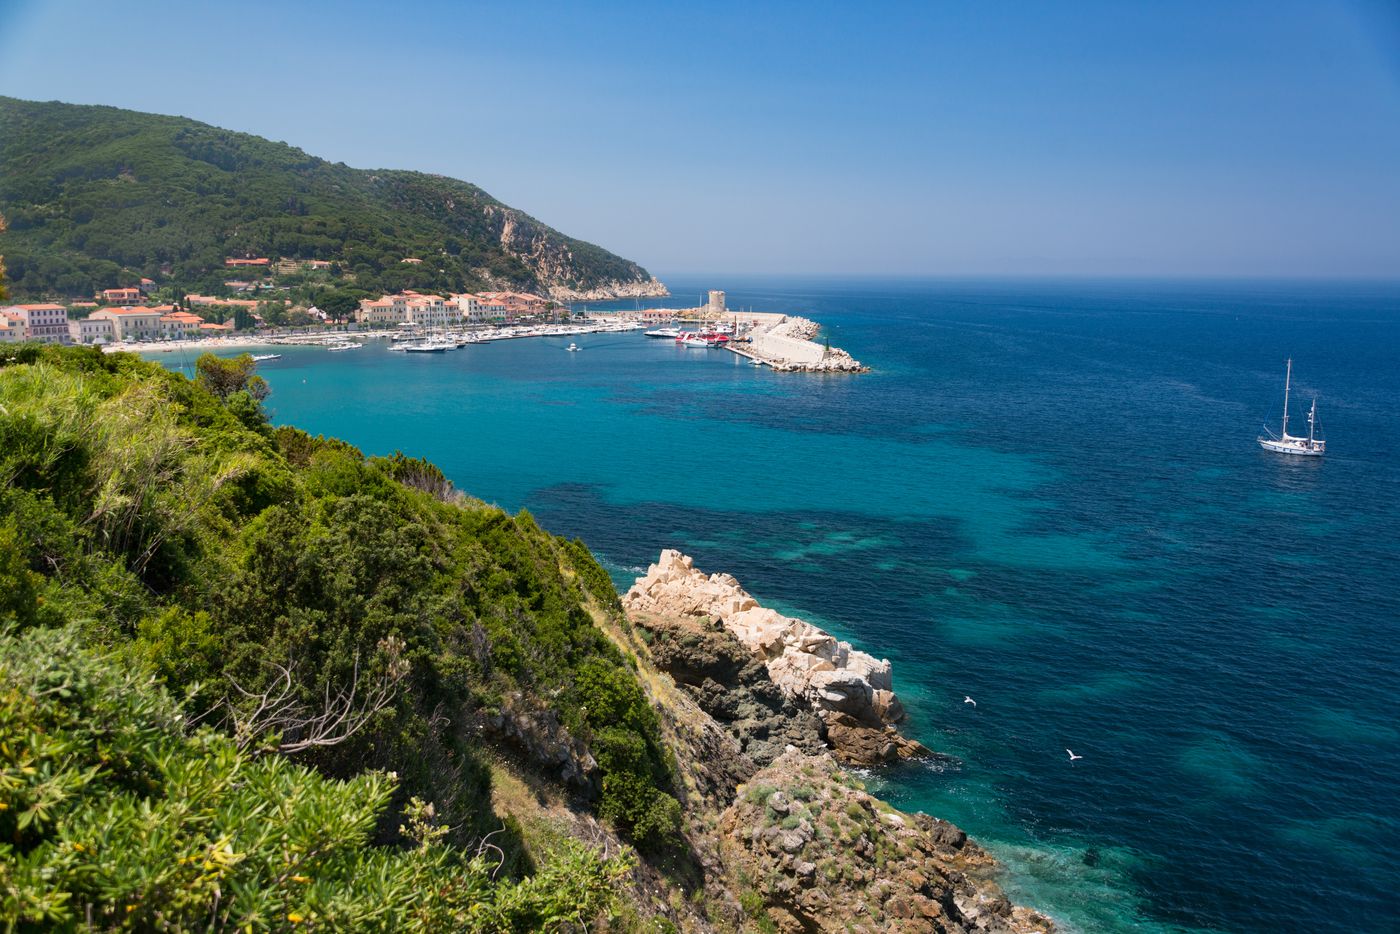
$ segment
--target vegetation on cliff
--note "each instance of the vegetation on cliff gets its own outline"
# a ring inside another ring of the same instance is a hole
[[[400,927],[399,890],[447,874],[458,881],[409,911],[455,912],[477,884],[476,851],[487,840],[502,868],[491,904],[538,906],[535,895],[588,892],[614,868],[571,849],[558,860],[569,879],[543,884],[530,858],[491,809],[489,748],[510,752],[491,730],[523,712],[549,709],[590,766],[573,792],[647,851],[675,844],[680,820],[670,755],[629,661],[595,624],[595,613],[617,613],[594,597],[606,576],[584,548],[545,533],[526,513],[513,516],[459,494],[433,465],[407,457],[369,458],[345,443],[266,424],[252,373],[205,361],[197,382],[128,355],[29,344],[0,351],[0,662],[5,666],[0,752],[0,879],[6,915],[22,928],[92,910],[102,926],[122,926],[124,915],[220,919],[216,928],[275,913],[355,912],[382,899],[387,913],[361,926]],[[326,861],[304,892],[280,877],[288,846]],[[93,856],[82,851],[102,835],[142,842]],[[39,879],[63,879],[48,901],[35,894]],[[210,883],[192,894],[182,872]],[[159,862],[196,857],[194,869]]]
[[[582,291],[619,283],[645,283],[651,279],[644,269],[595,245],[570,238],[501,203],[476,186],[450,178],[408,171],[360,170],[322,160],[286,144],[209,126],[192,120],[107,107],[33,102],[0,97],[0,212],[10,221],[5,240],[14,292],[19,298],[90,297],[96,289],[135,285],[141,275],[198,290],[215,290],[236,274],[225,269],[225,257],[262,256],[333,262],[336,283],[367,293],[399,289],[464,290],[500,285],[545,292],[554,285]]]

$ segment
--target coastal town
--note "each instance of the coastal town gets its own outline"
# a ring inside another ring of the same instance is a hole
[[[535,294],[508,290],[440,295],[408,289],[358,301],[358,307],[334,313],[311,305],[294,307],[289,299],[218,296],[159,289],[145,277],[137,285],[97,291],[91,300],[62,303],[19,304],[0,308],[0,344],[27,341],[98,346],[108,350],[172,349],[177,346],[224,347],[276,344],[322,344],[337,352],[361,348],[363,339],[388,339],[390,350],[437,353],[476,343],[522,337],[579,335],[592,332],[645,330],[648,338],[668,339],[683,347],[727,350],[758,366],[785,372],[862,372],[867,369],[843,350],[816,341],[821,326],[807,318],[729,308],[723,291],[713,290],[695,307],[602,311],[569,307]],[[234,270],[310,269],[318,262],[229,257],[225,265]],[[225,285],[236,291],[250,286],[243,280],[228,280]]]

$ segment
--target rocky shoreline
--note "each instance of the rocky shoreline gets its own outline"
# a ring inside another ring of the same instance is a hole
[[[939,932],[943,934],[1055,934],[1054,922],[1033,910],[1010,902],[995,881],[997,862],[954,825],[922,814],[904,814],[870,794],[842,765],[876,765],[930,752],[896,731],[904,713],[893,691],[891,663],[858,651],[808,623],[762,607],[729,574],[704,574],[682,553],[667,549],[621,600],[639,657],[669,679],[648,689],[678,756],[687,822],[686,836],[702,872],[707,918],[691,925],[676,917],[680,930],[764,930],[792,934],[815,932]]]
[[[667,549],[623,597],[623,605],[636,624],[673,637],[657,664],[702,696],[723,693],[725,667],[697,663],[696,656],[733,659],[736,652],[725,644],[730,639],[764,667],[769,680],[783,698],[814,714],[820,725],[819,734],[844,764],[868,765],[927,755],[929,751],[917,742],[901,735],[895,725],[904,719],[904,709],[893,690],[891,663],[857,650],[813,625],[761,606],[730,574],[705,574],[694,567],[691,557]],[[728,664],[730,686],[755,691],[752,677],[742,681],[736,658]],[[696,652],[679,651],[686,643],[677,633],[687,633]]]

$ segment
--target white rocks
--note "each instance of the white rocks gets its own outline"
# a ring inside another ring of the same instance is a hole
[[[622,598],[625,608],[664,615],[707,616],[718,620],[764,662],[773,681],[788,695],[803,699],[820,712],[843,713],[873,724],[893,724],[903,719],[904,709],[892,691],[892,671],[890,662],[859,651],[810,624],[763,607],[729,574],[706,575],[694,568],[692,558],[668,548]]]

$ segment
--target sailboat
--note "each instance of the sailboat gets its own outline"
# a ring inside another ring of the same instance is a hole
[[[1265,434],[1256,439],[1262,448],[1278,453],[1305,456],[1322,456],[1325,451],[1325,441],[1315,438],[1316,424],[1316,399],[1314,398],[1307,417],[1309,428],[1308,437],[1292,436],[1287,433],[1288,417],[1288,404],[1291,385],[1291,357],[1287,364],[1284,404],[1281,431],[1277,437],[1265,426]]]

